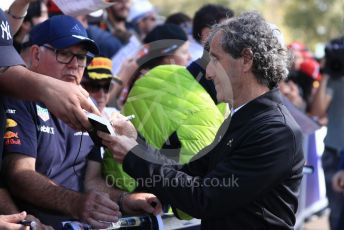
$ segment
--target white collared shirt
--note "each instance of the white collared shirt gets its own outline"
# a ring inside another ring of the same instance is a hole
[[[247,104],[244,104],[238,107],[233,110],[232,115],[233,115],[240,109]]]

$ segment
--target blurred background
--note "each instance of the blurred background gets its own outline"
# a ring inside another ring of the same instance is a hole
[[[211,1],[207,0],[190,1],[186,0],[150,0],[158,9],[161,15],[168,15],[177,12],[182,11],[186,13],[191,17],[200,6],[206,3],[218,3],[231,8],[238,14],[243,11],[252,10],[256,10],[260,12],[270,21],[280,27],[284,35],[287,44],[296,40],[308,45],[308,47],[318,58],[323,56],[324,44],[332,38],[340,36],[344,33],[344,0],[305,0],[301,1],[295,0],[247,0],[243,1],[231,0],[215,0]]]
[[[284,34],[285,38],[287,44],[293,41],[299,41],[306,45],[318,58],[323,57],[324,43],[332,38],[340,36],[344,33],[344,0],[305,0],[301,1],[295,0],[247,0],[243,1],[231,0],[200,0],[196,1],[182,0],[150,0],[158,9],[159,15],[166,16],[181,11],[192,17],[197,9],[202,5],[206,3],[217,3],[231,8],[238,14],[243,11],[252,10],[256,10],[262,13],[266,19],[279,26]],[[14,0],[0,0],[0,7],[5,10]]]

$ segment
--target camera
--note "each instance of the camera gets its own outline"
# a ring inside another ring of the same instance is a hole
[[[344,37],[341,38],[333,39],[326,45],[325,50],[325,57],[326,61],[324,69],[324,73],[327,73],[330,77],[337,78],[344,76]]]

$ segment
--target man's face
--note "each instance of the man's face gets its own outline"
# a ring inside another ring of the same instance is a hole
[[[189,42],[187,41],[174,52],[174,54],[167,57],[163,59],[163,63],[161,64],[174,64],[183,66],[187,66],[187,65],[191,60],[191,56],[189,50]]]
[[[233,103],[233,92],[238,91],[242,88],[241,73],[241,65],[240,59],[242,58],[235,59],[229,54],[225,52],[221,46],[221,40],[223,32],[219,30],[215,35],[210,44],[210,61],[208,65],[206,70],[207,78],[213,80],[217,93],[217,97],[218,101]]]
[[[107,103],[110,95],[109,94],[110,81],[106,80],[98,80],[96,81],[91,81],[83,83],[82,82],[83,87],[87,90],[91,97],[94,98],[97,104],[98,109],[102,112],[106,106]]]
[[[79,84],[83,75],[84,69],[86,64],[86,60],[82,61],[82,57],[86,57],[87,51],[81,45],[77,45],[64,49],[56,50],[47,44],[43,46],[37,47],[38,51],[37,58],[33,57],[36,59],[35,71],[52,77],[58,79],[68,82]],[[71,61],[67,64],[63,64],[69,61]]]
[[[123,20],[125,21],[128,16],[130,7],[130,0],[117,0],[113,6],[111,7],[111,11],[114,17],[118,20]]]
[[[148,34],[151,30],[155,29],[154,28],[157,24],[157,16],[155,12],[150,12],[138,22],[138,26],[141,34],[144,35]]]

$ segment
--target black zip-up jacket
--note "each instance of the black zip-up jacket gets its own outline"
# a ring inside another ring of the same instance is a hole
[[[302,169],[304,162],[302,147],[302,135],[298,126],[285,107],[281,102],[281,96],[277,88],[249,102],[234,114],[231,119],[227,119],[221,127],[213,143],[196,155],[194,159],[185,165],[177,165],[163,157],[158,151],[154,151],[142,145],[135,146],[126,156],[123,163],[124,170],[138,181],[146,190],[155,194],[163,201],[197,218],[202,219],[202,229],[250,229],[293,229],[298,203],[297,197],[302,177]]]

